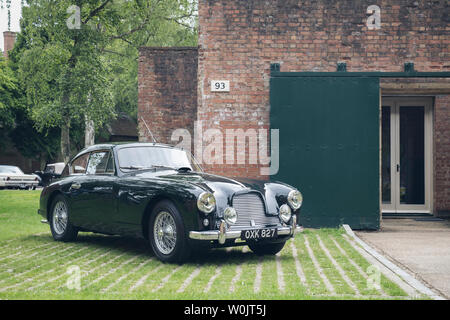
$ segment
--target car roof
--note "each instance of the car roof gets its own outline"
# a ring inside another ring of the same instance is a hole
[[[18,166],[6,165],[0,165],[0,167],[15,168],[20,168]]]
[[[155,147],[165,147],[167,148],[180,149],[176,147],[171,145],[159,143],[137,142],[117,142],[115,143],[109,143],[97,144],[86,148],[80,151],[73,159],[77,158],[78,157],[83,154],[94,151],[109,149],[120,149],[132,147],[140,147],[144,146]]]

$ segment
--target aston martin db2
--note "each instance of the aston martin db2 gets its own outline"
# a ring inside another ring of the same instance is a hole
[[[301,194],[297,189],[283,183],[243,179],[233,179],[206,173],[189,153],[176,147],[155,143],[97,144],[80,152],[64,169],[60,179],[54,181],[43,189],[38,212],[49,225],[54,239],[60,241],[74,241],[79,231],[138,237],[147,239],[157,257],[164,262],[184,262],[192,251],[213,247],[224,247],[248,245],[252,251],[259,255],[278,253],[289,239],[302,229],[297,224],[303,199]]]

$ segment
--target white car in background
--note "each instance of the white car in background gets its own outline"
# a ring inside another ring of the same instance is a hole
[[[36,175],[32,174],[24,174],[22,170],[15,166],[4,165],[0,165],[0,189],[8,188],[31,189],[36,189],[39,183],[39,179]]]

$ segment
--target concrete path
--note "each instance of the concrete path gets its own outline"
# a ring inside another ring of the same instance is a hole
[[[384,218],[382,224],[382,231],[378,232],[371,232],[361,231],[355,232],[359,237],[383,254],[412,273],[420,280],[427,284],[439,292],[448,299],[450,299],[450,221],[446,220],[442,221],[417,221],[413,219],[391,219]]]

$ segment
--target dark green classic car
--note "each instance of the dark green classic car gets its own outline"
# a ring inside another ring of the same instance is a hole
[[[286,241],[302,229],[297,225],[302,199],[301,193],[294,188],[283,183],[253,180],[238,180],[205,173],[190,154],[181,149],[156,143],[97,144],[80,152],[65,168],[60,179],[45,187],[41,195],[39,213],[49,223],[54,240],[71,241],[75,239],[79,231],[89,231],[113,235],[122,235],[145,238],[149,241],[157,257],[163,261],[172,262],[184,262],[193,250],[217,247],[247,245],[257,254],[276,254],[282,249]]]

